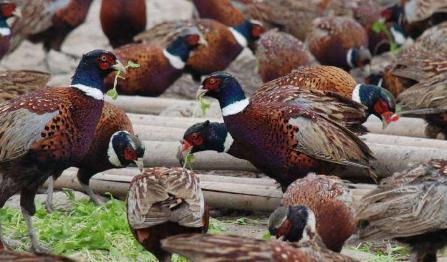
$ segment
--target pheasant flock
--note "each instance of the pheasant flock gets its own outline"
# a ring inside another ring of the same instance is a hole
[[[137,242],[161,261],[171,261],[172,254],[179,254],[193,261],[359,261],[340,252],[348,239],[360,241],[394,240],[410,248],[409,260],[421,262],[437,261],[438,251],[447,246],[447,150],[447,89],[447,0],[188,0],[194,11],[189,19],[171,18],[148,27],[152,17],[147,16],[150,0],[0,0],[0,58],[7,59],[25,42],[41,43],[46,56],[41,65],[51,72],[53,67],[49,52],[58,52],[77,63],[70,82],[55,86],[49,84],[52,74],[31,69],[0,71],[0,209],[14,195],[18,194],[31,245],[31,253],[17,252],[16,241],[5,236],[0,219],[0,261],[73,261],[69,258],[52,255],[52,247],[42,245],[32,221],[36,213],[35,196],[42,187],[47,187],[46,212],[53,212],[53,190],[61,187],[58,178],[71,177],[69,187],[84,191],[97,206],[107,200],[98,194],[108,191],[119,198],[113,183],[124,183],[129,230]],[[254,239],[246,236],[208,234],[211,213],[220,208],[271,211],[266,229],[275,240]],[[95,15],[110,45],[108,49],[85,50],[81,58],[62,50],[66,37],[84,23],[96,1],[101,3],[99,13]],[[261,178],[227,177],[212,188],[200,179],[205,175],[190,168],[205,170],[223,169],[237,171],[256,170]],[[186,76],[197,91],[179,99],[166,98],[169,89]],[[97,174],[104,177],[106,191],[89,182]],[[240,62],[241,55],[251,58],[230,73],[227,68]],[[178,111],[176,117],[163,115],[167,107]],[[63,172],[70,167],[78,168],[75,177]],[[115,175],[98,174],[116,168]],[[199,102],[186,98],[196,96]],[[275,181],[275,187],[265,186]]]

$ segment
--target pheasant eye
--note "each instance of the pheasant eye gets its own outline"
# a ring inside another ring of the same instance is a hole
[[[193,135],[192,133],[191,139],[194,145],[199,145],[203,144],[203,140],[202,136],[196,133],[194,133]]]
[[[104,55],[100,57],[100,60],[103,62],[107,62],[108,59],[106,59],[108,58]]]
[[[218,88],[220,83],[220,79],[217,79],[213,77],[210,77],[212,78],[208,78],[205,82],[204,85],[205,89],[212,90],[212,89],[216,89]]]

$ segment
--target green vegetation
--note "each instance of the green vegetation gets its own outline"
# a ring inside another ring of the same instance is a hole
[[[42,243],[51,248],[54,253],[86,261],[157,261],[150,253],[144,250],[134,238],[129,229],[126,216],[126,207],[123,201],[113,199],[107,202],[104,206],[98,207],[87,200],[80,200],[74,201],[74,197],[71,192],[67,192],[71,199],[73,207],[69,210],[56,210],[50,214],[46,212],[42,205],[38,205],[36,214],[33,219],[34,225],[38,231]],[[7,237],[18,240],[22,243],[18,250],[25,251],[29,248],[29,240],[26,225],[19,210],[5,208],[0,210],[0,218]],[[218,233],[226,230],[223,224],[215,219],[210,220],[210,233]],[[187,261],[186,259],[175,256],[173,261]]]
[[[371,259],[368,260],[368,262],[385,262],[404,261],[408,259],[409,253],[408,249],[404,246],[387,244],[388,245],[377,247],[373,247],[368,243],[363,243],[355,249],[354,250],[366,253],[371,254]]]

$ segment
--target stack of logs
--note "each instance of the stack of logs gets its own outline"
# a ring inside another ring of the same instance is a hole
[[[118,100],[111,102],[121,107],[126,111],[134,126],[134,130],[145,143],[146,151],[144,162],[146,167],[160,166],[175,167],[180,165],[176,155],[180,141],[185,130],[193,124],[207,120],[214,121],[222,121],[217,103],[212,103],[206,117],[191,117],[199,115],[197,102],[188,100],[120,96]],[[230,208],[248,210],[271,211],[278,205],[282,195],[280,190],[273,180],[265,177],[261,178],[238,177],[207,174],[206,170],[230,170],[235,173],[252,172],[258,172],[249,162],[234,158],[226,154],[220,154],[213,152],[202,152],[195,155],[194,170],[199,174],[206,199],[211,207],[222,208]],[[401,118],[397,123],[393,123],[384,130],[379,120],[370,118],[365,125],[371,133],[361,137],[374,153],[376,159],[372,164],[376,174],[381,177],[385,177],[405,168],[412,162],[422,162],[437,158],[447,159],[447,141],[429,139],[425,138],[424,131],[426,125],[423,120],[412,118]],[[95,192],[102,193],[109,192],[118,198],[125,198],[130,181],[134,175],[138,174],[138,170],[134,168],[128,168],[108,171],[94,176],[91,181],[91,185]],[[76,178],[76,169],[69,169],[56,181],[55,188],[71,188],[77,190],[81,190]],[[348,170],[339,176],[353,182],[362,182],[370,180],[366,172]],[[354,198],[359,198],[376,186],[370,184],[352,184]]]

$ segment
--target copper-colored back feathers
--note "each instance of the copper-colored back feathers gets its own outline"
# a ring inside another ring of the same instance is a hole
[[[43,72],[38,71],[22,70],[12,70],[8,71],[0,71],[0,87],[1,91],[0,96],[0,103],[14,98],[23,94],[37,90],[46,87],[47,84],[50,78],[50,74]]]
[[[292,70],[302,66],[306,66],[318,64],[318,63],[302,42],[291,35],[284,33],[275,29],[267,32],[262,35],[258,43],[256,51],[256,56],[258,64],[258,71],[264,83],[289,74]]]
[[[297,180],[289,186],[283,197],[281,205],[286,206],[305,205],[315,213],[317,231],[327,248],[340,253],[344,243],[355,231],[354,211],[352,208],[352,194],[348,188],[341,180],[336,177],[328,177],[320,175],[310,174],[304,178]]]
[[[268,90],[276,88],[276,86],[291,85],[314,90],[328,91],[337,93],[351,100],[353,90],[356,85],[356,81],[352,77],[352,76],[345,71],[339,68],[330,66],[313,66],[311,67],[302,67],[293,71],[288,75],[267,83],[262,86],[259,92],[268,92]]]

